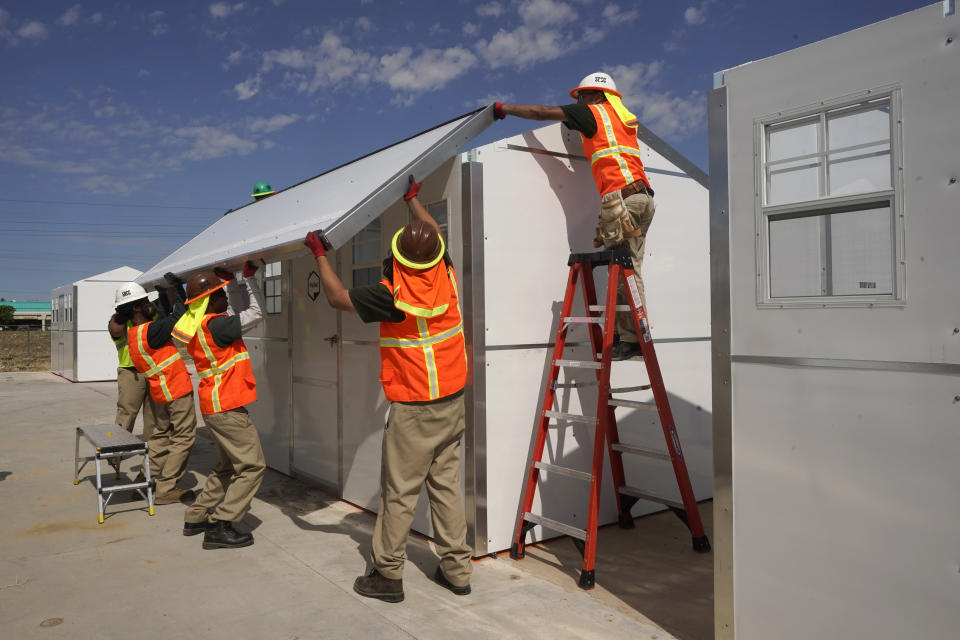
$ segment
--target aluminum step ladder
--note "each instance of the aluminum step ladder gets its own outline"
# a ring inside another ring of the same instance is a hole
[[[154,516],[154,507],[149,458],[149,445],[120,426],[115,425],[100,425],[80,426],[76,427],[74,485],[79,484],[79,473],[90,460],[95,461],[96,471],[95,479],[98,497],[98,523],[103,524],[105,509],[115,492],[125,489],[136,490],[147,502],[149,516]],[[143,455],[144,481],[107,486],[103,484],[101,461],[106,461],[115,471],[115,480],[120,478],[120,464],[125,458]],[[96,449],[93,456],[80,457],[80,442],[82,436]]]
[[[534,444],[511,548],[511,558],[524,558],[527,533],[537,525],[570,536],[584,558],[578,586],[587,590],[594,587],[598,516],[605,442],[615,485],[619,526],[633,528],[631,509],[640,499],[668,506],[691,530],[693,550],[708,553],[710,546],[700,518],[639,292],[630,254],[624,249],[590,253],[571,254],[568,261],[570,270]],[[589,502],[585,529],[531,512],[540,474],[545,471],[589,482]],[[631,311],[649,381],[646,385],[613,389],[610,385],[611,353],[613,345],[615,311]],[[567,423],[589,424],[595,427],[592,466],[589,472],[542,462],[548,430]],[[679,490],[680,498],[662,496],[626,484],[622,458],[623,454],[644,456],[671,462]],[[583,385],[583,383],[558,383],[559,370],[573,367],[596,371],[599,405],[594,417],[554,411],[556,389]],[[658,415],[666,445],[665,451],[620,442],[615,413],[616,406],[655,411]],[[587,361],[563,359],[569,328],[578,325],[587,325],[594,360]],[[595,266],[607,266],[606,304],[598,306],[593,273]],[[612,394],[638,390],[652,390],[654,402],[640,402],[614,398]],[[578,280],[581,284],[587,316],[571,316]],[[629,304],[617,306],[617,282],[624,284]]]

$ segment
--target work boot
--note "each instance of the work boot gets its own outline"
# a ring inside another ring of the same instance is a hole
[[[434,579],[436,583],[457,595],[467,595],[471,593],[471,586],[468,584],[464,586],[455,586],[447,580],[440,566],[438,566],[434,575]]]
[[[184,523],[183,532],[183,536],[191,536],[211,530],[214,526],[214,524],[208,521],[195,523],[187,522]]]
[[[252,534],[248,532],[244,533],[236,531],[233,527],[232,522],[226,521],[213,521],[205,532],[202,547],[204,549],[231,548],[238,548],[252,545],[254,541]]]
[[[403,601],[404,597],[402,583],[402,579],[388,579],[381,574],[375,568],[366,576],[360,576],[356,578],[354,585],[354,591],[363,596],[382,600],[386,602],[395,603]]]
[[[621,361],[631,359],[635,357],[642,357],[642,350],[639,343],[622,341],[613,346],[611,353],[611,361]]]
[[[176,487],[168,492],[154,497],[154,505],[160,505],[171,504],[180,502],[181,503],[187,504],[191,502],[195,499],[195,491]]]

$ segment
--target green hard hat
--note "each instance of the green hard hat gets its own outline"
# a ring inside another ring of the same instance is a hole
[[[257,198],[271,195],[275,193],[275,191],[271,187],[269,183],[265,182],[259,182],[255,184],[253,192],[252,197]]]

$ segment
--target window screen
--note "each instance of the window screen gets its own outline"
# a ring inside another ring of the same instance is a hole
[[[381,253],[381,220],[377,218],[364,227],[352,240],[351,256],[352,260],[352,287],[364,286],[379,282]]]

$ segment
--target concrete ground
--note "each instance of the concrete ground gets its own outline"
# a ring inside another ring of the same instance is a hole
[[[74,384],[47,373],[0,373],[0,636],[7,638],[418,638],[563,638],[700,639],[712,637],[712,555],[691,552],[688,530],[670,513],[638,518],[634,530],[603,527],[598,543],[597,588],[586,593],[575,586],[581,558],[567,538],[529,547],[526,560],[517,562],[505,554],[475,562],[471,596],[458,597],[431,582],[437,559],[428,540],[412,535],[404,579],[406,600],[398,605],[362,598],[352,591],[353,578],[366,571],[374,517],[288,476],[269,471],[251,511],[239,527],[254,531],[256,544],[245,549],[202,551],[202,536],[182,537],[182,505],[159,506],[150,518],[143,504],[118,493],[111,503],[104,524],[98,524],[92,462],[83,470],[79,486],[72,485],[74,426],[113,422],[116,383]],[[200,483],[216,457],[212,444],[201,436],[193,452],[185,487]],[[709,534],[711,506],[700,505]],[[80,455],[89,455],[90,446],[82,442]]]

